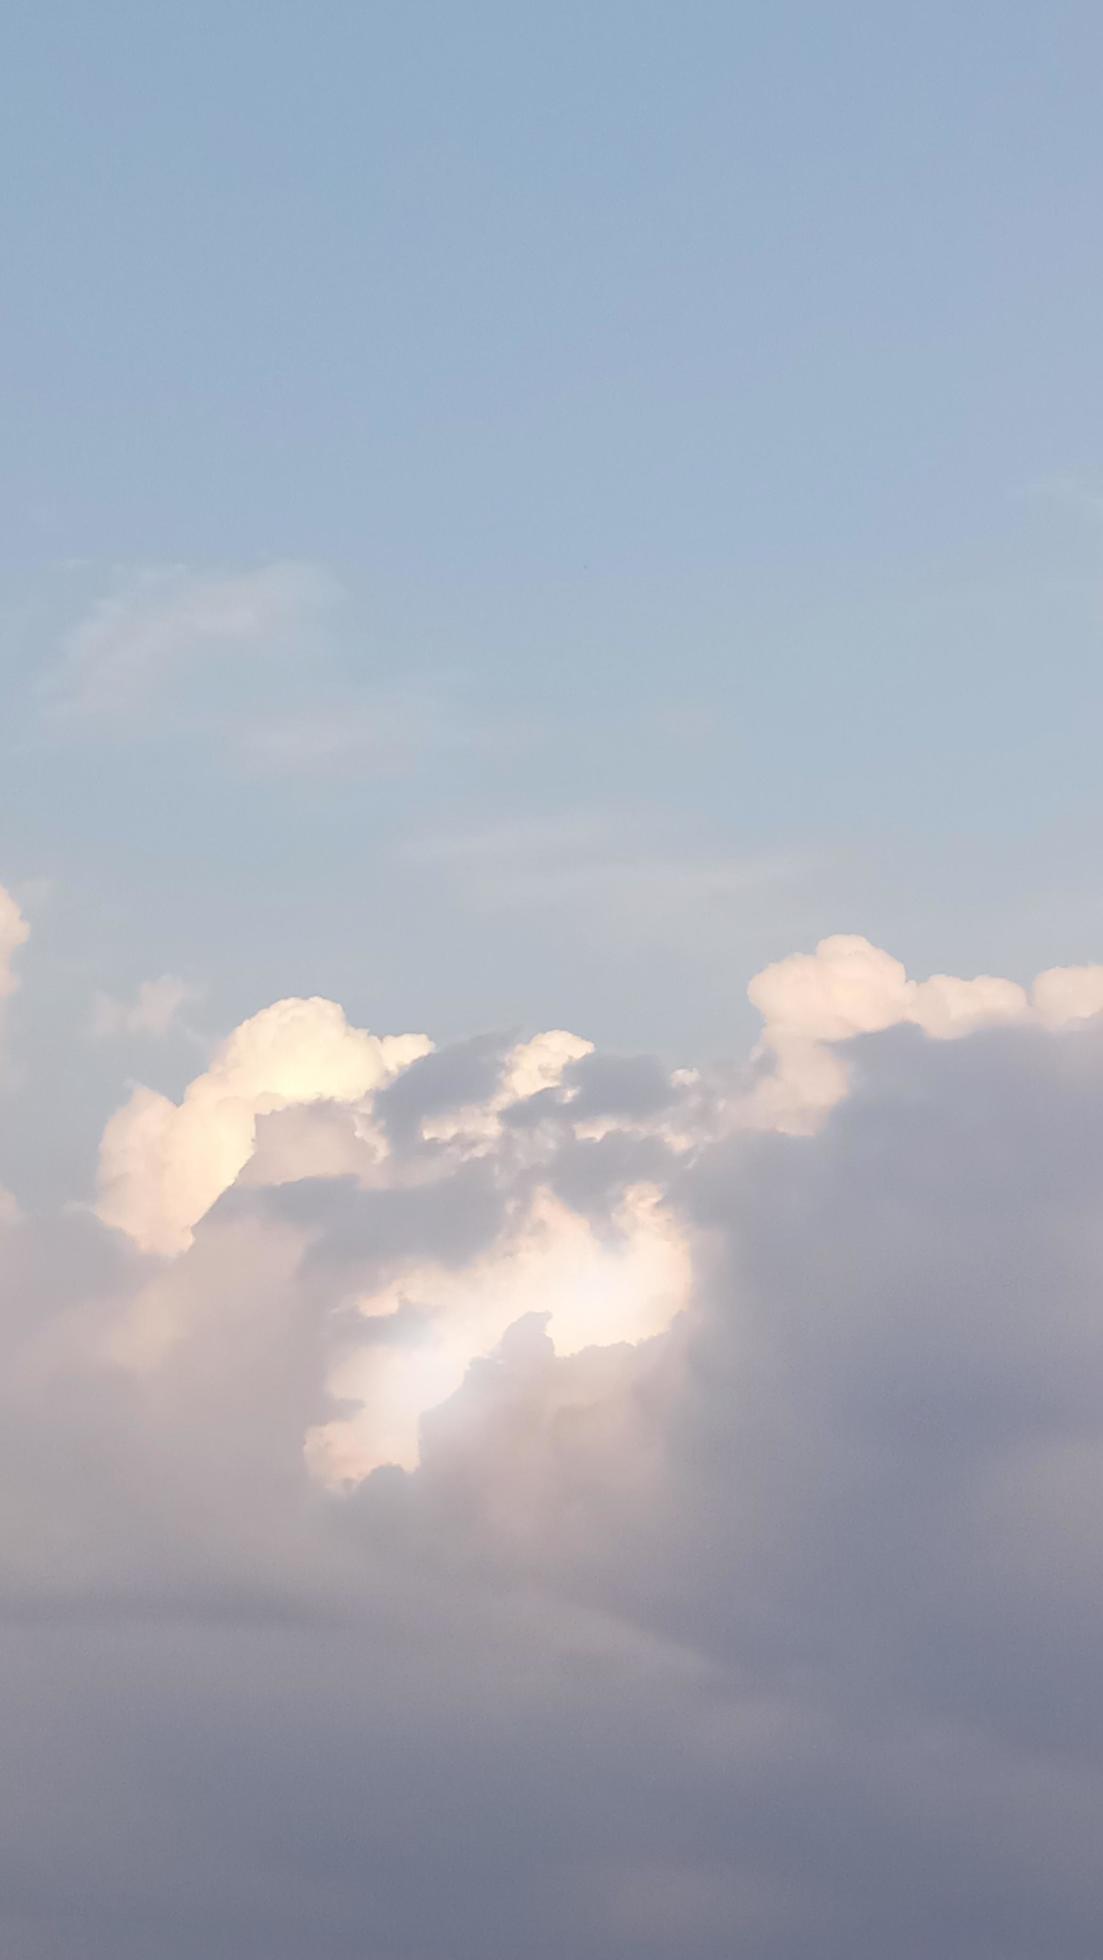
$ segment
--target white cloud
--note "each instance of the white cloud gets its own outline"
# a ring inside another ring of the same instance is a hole
[[[793,955],[764,969],[748,985],[748,995],[766,1022],[758,1050],[774,1064],[751,1098],[752,1113],[766,1127],[801,1130],[815,1125],[848,1090],[847,1063],[832,1049],[856,1036],[903,1024],[915,1025],[934,1040],[956,1039],[979,1028],[1035,1022],[1054,1028],[1103,1012],[1103,967],[1054,968],[1038,976],[1031,993],[1013,981],[987,975],[966,979],[939,973],[922,982],[909,979],[901,963],[859,935],[836,935],[820,941],[814,953]]]
[[[1058,1027],[1089,1019],[1103,1012],[1103,966],[1081,966],[1048,969],[1037,977],[1032,988],[1033,1009],[1046,1025]]]
[[[909,980],[901,963],[859,935],[836,935],[822,940],[812,955],[793,955],[767,968],[750,982],[747,994],[763,1015],[771,1042],[792,1037],[833,1042],[910,1021],[935,1038],[949,1038],[977,1026],[1024,1018],[1030,1009],[1026,991],[1012,982],[987,976],[966,980],[940,974],[920,983]]]
[[[329,1098],[358,1103],[432,1046],[424,1035],[380,1037],[349,1026],[341,1008],[332,1002],[316,998],[281,1000],[240,1025],[219,1048],[209,1069],[192,1082],[180,1104],[141,1085],[108,1122],[101,1145],[98,1210],[102,1220],[123,1230],[145,1250],[168,1254],[187,1248],[193,1226],[237,1177],[252,1154],[258,1115]]]

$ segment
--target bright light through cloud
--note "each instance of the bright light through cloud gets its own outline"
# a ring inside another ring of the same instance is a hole
[[[411,1310],[421,1319],[416,1337],[407,1348],[375,1342],[349,1357],[330,1381],[335,1397],[356,1406],[356,1414],[316,1429],[307,1440],[308,1461],[316,1474],[334,1485],[357,1480],[386,1462],[414,1470],[420,1458],[420,1419],[460,1389],[471,1361],[493,1354],[506,1331],[524,1315],[544,1317],[557,1355],[569,1356],[592,1346],[638,1342],[663,1332],[688,1301],[691,1271],[687,1241],[655,1188],[631,1187],[602,1233],[543,1188],[538,1188],[527,1214],[504,1241],[462,1273],[416,1263],[398,1273],[382,1291],[360,1301],[360,1312],[369,1321]]]

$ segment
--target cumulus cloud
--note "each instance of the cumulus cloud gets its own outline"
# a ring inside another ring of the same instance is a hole
[[[515,1319],[540,1315],[557,1355],[649,1339],[669,1328],[689,1298],[686,1240],[663,1198],[672,1163],[693,1163],[707,1143],[744,1130],[812,1131],[848,1093],[852,1064],[846,1052],[853,1040],[908,1023],[934,1041],[957,1040],[977,1029],[1079,1020],[1094,997],[1089,970],[1052,970],[1037,982],[1034,1001],[1015,983],[994,978],[909,980],[900,963],[862,938],[840,935],[757,975],[748,988],[765,1021],[756,1067],[733,1082],[595,1054],[586,1039],[558,1029],[512,1045],[482,1044],[437,1056],[426,1036],[378,1037],[350,1027],[335,1002],[280,1001],[235,1029],[178,1104],[140,1085],[106,1127],[101,1147],[98,1214],[145,1250],[168,1258],[187,1250],[200,1219],[237,1183],[255,1191],[287,1185],[322,1191],[326,1179],[345,1178],[368,1194],[364,1229],[374,1231],[374,1267],[348,1300],[360,1337],[348,1329],[327,1384],[345,1412],[311,1429],[305,1449],[315,1475],[338,1486],[389,1462],[412,1470],[419,1461],[423,1417],[459,1391],[470,1363],[495,1352]],[[441,1254],[415,1238],[391,1243],[389,1224],[417,1192],[423,1230],[427,1189],[432,1206],[492,1203],[495,1222],[477,1248],[464,1241],[462,1265],[447,1238]],[[600,1144],[615,1173],[596,1213],[571,1170],[569,1145],[579,1163]]]
[[[197,1950],[248,1960],[508,1960],[638,1960],[853,1960],[854,1955],[1095,1960],[1103,1905],[1097,1839],[1103,1748],[1096,1683],[1103,1549],[1096,1488],[1103,1459],[1100,1184],[1103,1173],[1103,1003],[1095,969],[1053,969],[1022,994],[1002,981],[913,981],[880,949],[844,938],[757,977],[764,1043],[745,1069],[672,1070],[649,1057],[597,1054],[580,1036],[480,1039],[446,1048],[365,1033],[327,1001],[281,1001],[236,1029],[177,1103],[138,1091],[104,1138],[104,1212],[0,1218],[0,1702],[17,1778],[0,1779],[5,1855],[0,1941],[22,1960],[191,1960]],[[790,1043],[840,1069],[837,1095],[801,1104]]]
[[[1035,1012],[1047,1026],[1058,1027],[1090,1019],[1103,1012],[1103,967],[1092,965],[1049,969],[1038,976],[1031,991]]]
[[[835,935],[820,941],[813,954],[796,954],[766,968],[751,981],[747,994],[766,1022],[759,1049],[774,1064],[755,1101],[765,1126],[801,1129],[820,1121],[824,1111],[846,1095],[849,1078],[845,1062],[831,1050],[857,1036],[904,1024],[914,1025],[934,1040],[953,1040],[981,1028],[1038,1021],[1055,1028],[1103,1011],[1103,967],[1056,968],[1039,975],[1030,994],[1016,982],[988,975],[967,979],[940,973],[920,982],[909,978],[901,962],[859,935]]]
[[[191,1083],[181,1104],[140,1085],[107,1125],[100,1152],[99,1216],[123,1230],[147,1251],[170,1253],[186,1249],[195,1223],[236,1179],[254,1150],[257,1116],[294,1105],[330,1099],[355,1104],[432,1046],[424,1035],[380,1037],[349,1026],[337,1004],[316,998],[281,1000],[240,1025],[216,1052],[209,1069]]]

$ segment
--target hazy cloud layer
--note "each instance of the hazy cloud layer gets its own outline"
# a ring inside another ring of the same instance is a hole
[[[69,631],[49,684],[48,699],[56,714],[127,722],[137,714],[152,712],[190,668],[247,656],[254,660],[278,653],[309,654],[318,620],[332,608],[341,594],[336,581],[321,567],[288,560],[245,571],[202,573],[180,566],[146,568],[118,576],[114,590],[97,601]],[[264,689],[263,673],[255,683]]]
[[[887,954],[848,936],[756,977],[763,1041],[744,1071],[669,1071],[652,1058],[601,1054],[565,1031],[431,1047],[353,1029],[333,1002],[281,1001],[241,1024],[178,1101],[137,1090],[104,1136],[100,1209],[37,1219],[0,1209],[0,1633],[6,1735],[0,1942],[18,1960],[303,1960],[561,1960],[731,1960],[930,1960],[1096,1960],[1103,1904],[1098,1848],[1103,1739],[1096,1682],[1103,1551],[1097,1496],[1103,1461],[1103,1238],[1103,994],[1097,969],[1050,971],[1028,993],[996,979],[911,981]]]
[[[647,939],[660,929],[701,932],[717,912],[725,917],[756,894],[785,887],[808,868],[806,861],[777,851],[761,855],[720,856],[704,852],[693,835],[672,838],[656,833],[654,812],[639,809],[629,816],[593,811],[469,830],[452,829],[411,838],[402,854],[416,869],[453,881],[478,913],[537,912],[542,916],[568,914],[581,904],[630,940]]]

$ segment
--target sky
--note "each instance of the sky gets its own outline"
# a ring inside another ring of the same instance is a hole
[[[1103,537],[1100,10],[1087,4],[562,3],[9,1],[0,33],[0,1406],[1,1948],[13,1960],[560,1960],[882,1960],[1098,1960],[1103,1913],[1097,1846],[1103,1763],[1093,1671],[1103,1593],[1101,1251],[1103,956],[1100,913]]]

